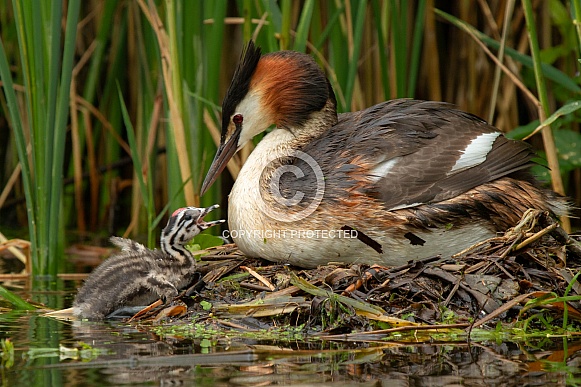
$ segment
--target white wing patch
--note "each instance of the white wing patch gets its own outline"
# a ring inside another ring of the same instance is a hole
[[[487,154],[489,153],[496,138],[502,134],[498,132],[492,133],[484,133],[473,139],[462,152],[462,154],[450,171],[447,173],[448,175],[462,171],[480,164],[485,161]]]
[[[396,158],[390,159],[386,161],[381,161],[370,171],[369,176],[370,180],[374,183],[378,181],[382,178],[386,176],[393,168],[401,158],[397,157]]]
[[[388,209],[388,211],[394,211],[403,209],[408,208],[416,207],[427,203],[418,202],[416,203],[412,203],[408,204],[404,203]]]

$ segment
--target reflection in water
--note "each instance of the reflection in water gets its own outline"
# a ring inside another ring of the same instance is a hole
[[[20,327],[12,326],[14,342],[19,349],[15,366],[4,375],[5,385],[60,385],[71,386],[147,384],[172,385],[238,385],[242,386],[299,384],[396,386],[423,385],[518,385],[565,384],[580,373],[577,356],[581,343],[568,343],[568,357],[559,342],[544,343],[541,351],[511,343],[489,344],[424,344],[378,343],[366,344],[319,342],[273,344],[250,339],[182,340],[178,338],[161,339],[153,334],[125,324],[89,322],[62,322],[38,316],[23,315],[19,321]],[[70,348],[79,347],[82,342],[92,347],[91,356],[74,356]],[[42,346],[53,349],[44,353],[27,350],[27,346],[38,349]],[[25,338],[32,330],[36,340],[29,342]]]
[[[186,339],[174,336],[161,338],[139,326],[116,323],[59,321],[32,313],[0,313],[0,338],[11,338],[15,348],[15,364],[10,368],[2,367],[2,385],[7,386],[92,386],[115,385],[206,385],[210,386],[303,385],[423,386],[456,385],[563,385],[577,382],[581,372],[581,342],[568,342],[563,339],[546,340],[540,343],[515,344],[510,342],[488,343],[414,343],[388,342],[353,343],[312,341],[279,343],[222,336],[200,339]],[[50,304],[67,307],[70,299],[63,302],[62,294],[57,294],[58,300],[43,300]]]

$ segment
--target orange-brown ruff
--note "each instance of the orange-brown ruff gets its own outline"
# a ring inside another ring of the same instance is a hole
[[[335,262],[395,265],[437,254],[448,256],[515,224],[527,208],[546,210],[558,215],[566,213],[567,203],[550,191],[539,188],[526,171],[532,164],[533,153],[527,144],[507,139],[495,128],[473,115],[460,111],[445,103],[402,99],[384,102],[359,112],[337,114],[335,96],[325,75],[309,55],[287,51],[264,55],[250,42],[244,51],[224,101],[221,144],[202,187],[202,193],[213,183],[233,154],[252,138],[274,124],[275,128],[262,139],[243,166],[230,194],[228,218],[232,238],[246,255],[307,267]]]

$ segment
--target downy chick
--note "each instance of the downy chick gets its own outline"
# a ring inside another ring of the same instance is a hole
[[[73,303],[73,314],[79,317],[94,320],[100,320],[121,307],[132,305],[146,305],[159,298],[169,300],[178,295],[178,291],[189,284],[195,271],[196,264],[194,255],[185,246],[200,232],[214,225],[223,223],[224,220],[204,222],[203,217],[219,206],[215,205],[207,208],[186,207],[176,210],[170,218],[167,225],[162,231],[160,241],[161,249],[152,250],[132,240],[113,236],[110,241],[122,251],[110,257],[93,271],[80,289]]]

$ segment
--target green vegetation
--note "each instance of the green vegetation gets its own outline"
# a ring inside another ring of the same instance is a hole
[[[20,297],[11,292],[4,287],[0,286],[0,298],[5,300],[9,302],[15,310],[36,310],[37,308],[33,305],[27,302]]]
[[[14,363],[14,345],[10,339],[0,339],[0,350],[1,348],[0,354],[1,362],[2,376],[4,376],[4,369],[8,369],[12,367]],[[1,379],[4,380],[4,377]]]
[[[77,23],[79,15],[80,1],[72,0],[66,10],[59,1],[39,3],[14,1],[12,24],[15,28],[19,51],[9,50],[9,42],[3,37],[0,46],[0,75],[3,85],[7,118],[10,124],[21,171],[21,179],[26,199],[28,225],[32,251],[33,269],[37,274],[57,274],[57,257],[62,256],[63,246],[63,226],[61,222],[64,156],[66,152],[69,100],[73,71]],[[24,85],[23,98],[17,96],[9,63],[13,63],[18,53],[20,57],[18,69],[20,83]],[[66,24],[63,32],[61,20],[65,15]]]
[[[216,185],[202,198],[198,197],[199,188],[214,153],[220,125],[220,105],[243,43],[253,37],[265,52],[291,48],[311,53],[325,70],[335,90],[341,111],[361,109],[389,98],[406,97],[447,101],[490,120],[502,130],[520,138],[529,134],[556,111],[565,106],[557,118],[530,140],[548,161],[554,188],[575,198],[581,197],[581,135],[579,131],[580,70],[581,8],[578,1],[554,0],[539,2],[442,2],[438,11],[433,0],[303,1],[279,0],[199,1],[177,0],[33,1],[0,0],[0,76],[2,81],[0,135],[5,140],[0,146],[0,226],[28,226],[34,275],[57,274],[63,260],[63,248],[67,243],[64,230],[113,234],[146,235],[149,248],[156,243],[160,222],[169,210],[185,205],[209,205],[227,200],[228,180]],[[250,151],[249,146],[227,168],[234,177]]]
[[[307,330],[302,326],[293,327],[288,325],[267,329],[251,330],[247,331],[231,329],[224,329],[224,327],[214,326],[210,323],[190,323],[170,325],[164,325],[154,326],[149,329],[156,334],[162,337],[172,337],[189,338],[205,340],[209,343],[208,347],[215,346],[218,340],[222,340],[228,338],[246,338],[277,342],[287,342],[312,340],[313,338],[309,336]]]

